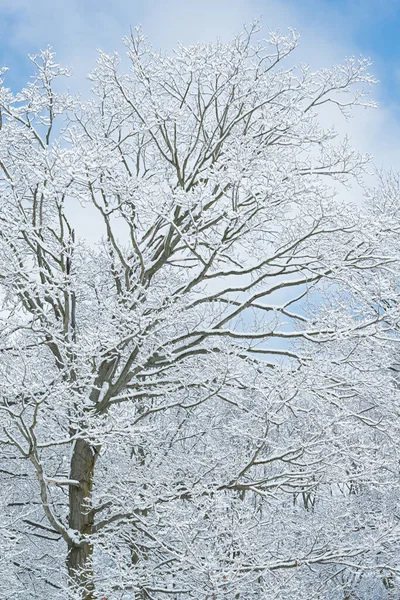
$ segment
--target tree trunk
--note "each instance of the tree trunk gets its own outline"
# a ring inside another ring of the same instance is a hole
[[[69,527],[77,532],[78,537],[91,534],[93,530],[93,514],[90,512],[95,459],[96,455],[92,446],[86,440],[78,439],[74,446],[71,461],[70,479],[79,481],[80,486],[69,486]],[[92,557],[93,547],[89,540],[84,543],[70,543],[68,548],[67,563],[68,575],[73,588],[79,590],[82,600],[94,600],[94,587],[92,565]]]

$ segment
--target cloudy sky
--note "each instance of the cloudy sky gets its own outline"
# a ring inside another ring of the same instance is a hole
[[[98,47],[110,53],[116,49],[123,52],[121,38],[129,32],[129,28],[141,24],[154,47],[169,50],[178,42],[191,43],[219,38],[228,39],[242,28],[243,24],[261,16],[265,30],[292,27],[302,33],[302,41],[297,54],[299,61],[307,62],[313,67],[329,66],[350,55],[370,56],[374,62],[373,72],[380,81],[374,95],[380,105],[378,110],[361,112],[346,128],[350,131],[355,146],[374,155],[377,166],[396,169],[400,161],[400,0],[201,0],[22,0],[0,0],[0,64],[10,67],[6,83],[16,91],[29,78],[30,66],[26,55],[51,44],[63,65],[72,67],[75,76],[68,84],[73,90],[88,89],[85,76],[94,64]]]

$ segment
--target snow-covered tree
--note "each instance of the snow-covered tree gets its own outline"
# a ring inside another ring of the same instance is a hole
[[[1,86],[0,174],[1,398],[1,521],[7,577],[0,580],[0,598],[156,599],[299,598],[339,598],[356,583],[389,594],[397,569],[389,550],[396,536],[397,521],[383,522],[381,491],[389,488],[396,503],[395,457],[388,458],[397,423],[390,409],[398,397],[389,372],[372,368],[390,326],[381,308],[386,287],[393,293],[390,252],[382,246],[384,217],[370,218],[340,198],[340,187],[360,182],[369,160],[320,124],[319,110],[329,103],[346,114],[355,106],[370,104],[366,90],[373,81],[367,60],[348,59],[343,65],[317,72],[285,63],[299,41],[294,33],[261,41],[256,26],[230,42],[179,48],[169,57],[151,51],[140,31],[126,39],[129,72],[120,72],[120,57],[101,53],[91,77],[94,93],[88,102],[59,91],[58,78],[66,74],[49,49],[32,58],[36,71],[33,80],[18,95]]]

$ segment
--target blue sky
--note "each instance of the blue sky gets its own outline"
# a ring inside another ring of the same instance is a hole
[[[378,110],[360,117],[349,127],[355,146],[373,153],[379,166],[397,168],[400,156],[400,0],[201,0],[64,0],[0,0],[0,64],[10,67],[6,83],[15,90],[23,86],[30,73],[27,55],[51,43],[62,64],[72,67],[74,74],[68,85],[74,90],[89,88],[84,77],[94,64],[97,47],[107,51],[122,50],[121,37],[129,32],[129,27],[141,24],[155,47],[170,49],[178,42],[191,43],[201,40],[227,39],[240,30],[243,24],[261,15],[265,29],[294,27],[303,35],[297,58],[313,67],[329,66],[350,55],[369,55],[374,62],[373,72],[380,81],[374,95],[380,106]]]

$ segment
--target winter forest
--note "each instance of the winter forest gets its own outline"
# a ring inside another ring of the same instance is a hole
[[[169,53],[154,51],[139,28],[125,38],[126,57],[101,52],[89,76],[91,95],[69,93],[61,82],[69,75],[50,48],[31,57],[33,76],[19,93],[8,88],[6,68],[1,71],[0,113],[0,600],[392,600],[400,598],[400,334],[400,176],[377,170],[370,156],[358,152],[345,132],[349,118],[373,107],[374,78],[369,60],[352,58],[316,71],[296,59],[298,34],[269,33],[256,22],[230,41],[178,46]],[[326,112],[334,114],[342,133],[327,125]]]

